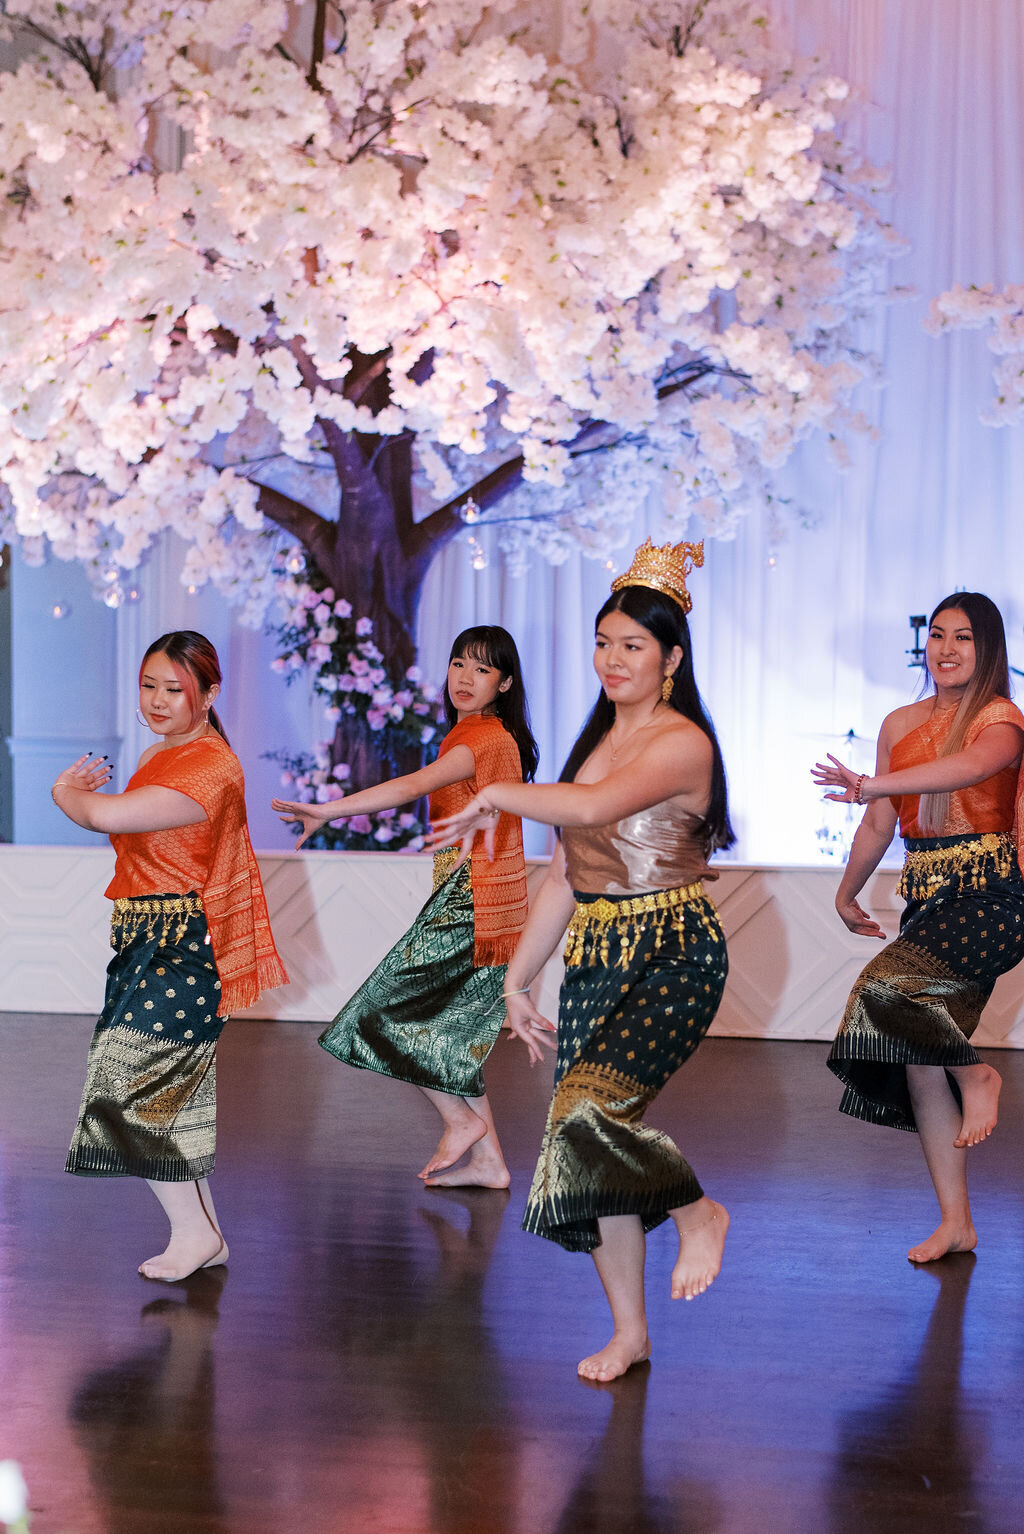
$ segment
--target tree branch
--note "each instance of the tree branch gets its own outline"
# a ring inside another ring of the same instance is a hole
[[[258,507],[262,514],[284,530],[297,538],[321,568],[327,567],[333,545],[335,533],[334,524],[301,503],[268,486],[259,486]]]
[[[466,525],[460,512],[471,497],[483,512],[495,505],[521,485],[524,457],[520,454],[498,467],[423,519],[412,528],[407,539],[407,551],[410,559],[426,563]],[[662,401],[690,387],[709,374],[722,374],[739,379],[747,376],[700,359],[684,365],[679,375],[659,386],[656,391],[657,400]],[[576,435],[564,445],[570,453],[577,455],[584,451],[584,445],[597,433],[611,427],[613,423],[599,419],[591,419],[582,423]]]
[[[316,0],[314,20],[311,59],[307,79],[311,88],[318,92],[322,91],[318,76],[319,67],[324,58],[326,25],[326,0]]]

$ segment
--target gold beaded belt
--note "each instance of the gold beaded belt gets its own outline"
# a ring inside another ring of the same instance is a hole
[[[976,889],[985,887],[988,878],[1005,879],[1011,874],[1016,857],[1016,850],[1013,838],[1008,832],[992,832],[966,837],[959,843],[943,847],[908,849],[897,892],[908,901],[923,902],[954,880],[960,885]]]
[[[432,892],[436,892],[446,880],[450,877],[461,854],[461,847],[457,845],[436,850],[433,857],[433,877]]]
[[[160,943],[166,943],[173,930],[173,943],[182,942],[190,919],[204,910],[201,897],[194,892],[186,895],[133,897],[119,897],[114,901],[111,919],[111,946],[116,949],[123,949],[133,943],[144,928],[147,942],[159,934]]]
[[[684,927],[684,906],[708,900],[703,884],[696,882],[684,886],[615,900],[602,896],[590,901],[578,901],[569,923],[564,960],[566,966],[576,966],[583,962],[588,934],[597,937],[597,942],[591,946],[590,960],[608,966],[612,934],[618,935],[620,950],[615,966],[624,968],[632,961],[642,933],[652,924],[656,933],[655,951],[660,950],[663,930],[667,919],[675,931],[681,933]]]

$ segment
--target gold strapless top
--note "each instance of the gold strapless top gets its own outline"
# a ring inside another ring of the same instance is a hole
[[[565,827],[562,834],[569,884],[577,892],[591,894],[625,895],[678,887],[718,875],[709,872],[699,832],[701,817],[663,802],[612,825],[597,827]]]

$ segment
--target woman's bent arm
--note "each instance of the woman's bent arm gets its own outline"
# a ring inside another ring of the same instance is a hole
[[[59,807],[73,822],[84,828],[108,834],[152,832],[198,824],[207,819],[206,812],[198,802],[176,790],[155,785],[145,786],[122,793],[109,795],[65,784],[55,794]]]
[[[897,814],[889,798],[884,798],[870,804],[855,835],[835,902],[838,914],[852,932],[885,940],[886,935],[879,925],[859,905],[856,898],[875,869],[891,842],[897,826]],[[876,774],[887,774],[894,726],[890,715],[883,725],[876,750]]]
[[[711,742],[695,725],[682,742],[680,731],[666,731],[628,764],[593,783],[524,784],[507,782],[489,784],[473,802],[546,824],[566,826],[594,826],[611,824],[677,796],[691,794],[705,799],[712,756]]]
[[[507,971],[505,990],[511,991],[530,986],[554,951],[565,931],[576,904],[566,876],[563,849],[558,845],[537,895],[532,904],[527,921]]]
[[[308,822],[306,836],[313,829],[328,822],[399,807],[453,784],[471,778],[476,770],[472,749],[461,744],[421,769],[324,804],[306,804],[274,798],[271,807],[281,813],[281,819]]]
[[[543,1046],[553,1047],[554,1025],[537,1010],[528,996],[529,988],[559,943],[574,908],[574,898],[566,874],[563,849],[558,845],[537,896],[532,905],[527,922],[506,973],[505,997],[508,1026],[526,1045],[532,1066],[543,1058]]]
[[[825,796],[838,801],[847,801],[856,796],[859,781],[859,802],[866,803],[893,796],[948,792],[970,787],[1020,763],[1024,738],[1024,731],[1014,724],[1003,722],[986,727],[970,746],[956,754],[861,778],[831,756],[832,767],[816,766],[814,776],[823,785],[835,784],[843,791],[838,794]]]

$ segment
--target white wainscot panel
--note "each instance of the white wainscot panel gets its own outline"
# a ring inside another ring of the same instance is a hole
[[[878,945],[847,932],[832,905],[840,870],[725,866],[708,889],[720,912],[729,943],[730,973],[723,1003],[711,1033],[728,1036],[829,1040],[834,1035],[854,978]],[[262,853],[259,858],[277,942],[292,980],[288,987],[267,993],[247,1016],[326,1023],[408,926],[431,889],[431,859],[383,853],[314,853]],[[0,847],[0,973],[3,977],[1,1009],[21,1012],[96,1013],[101,1005],[108,948],[109,905],[101,896],[113,869],[110,849],[4,846]],[[995,1047],[1024,1047],[1024,965],[998,982],[975,1041]],[[862,900],[890,936],[898,929],[897,872],[885,869],[873,877]],[[554,1019],[562,964],[551,960],[535,994],[542,1011]],[[543,863],[532,863],[529,875],[532,890],[544,875]]]

